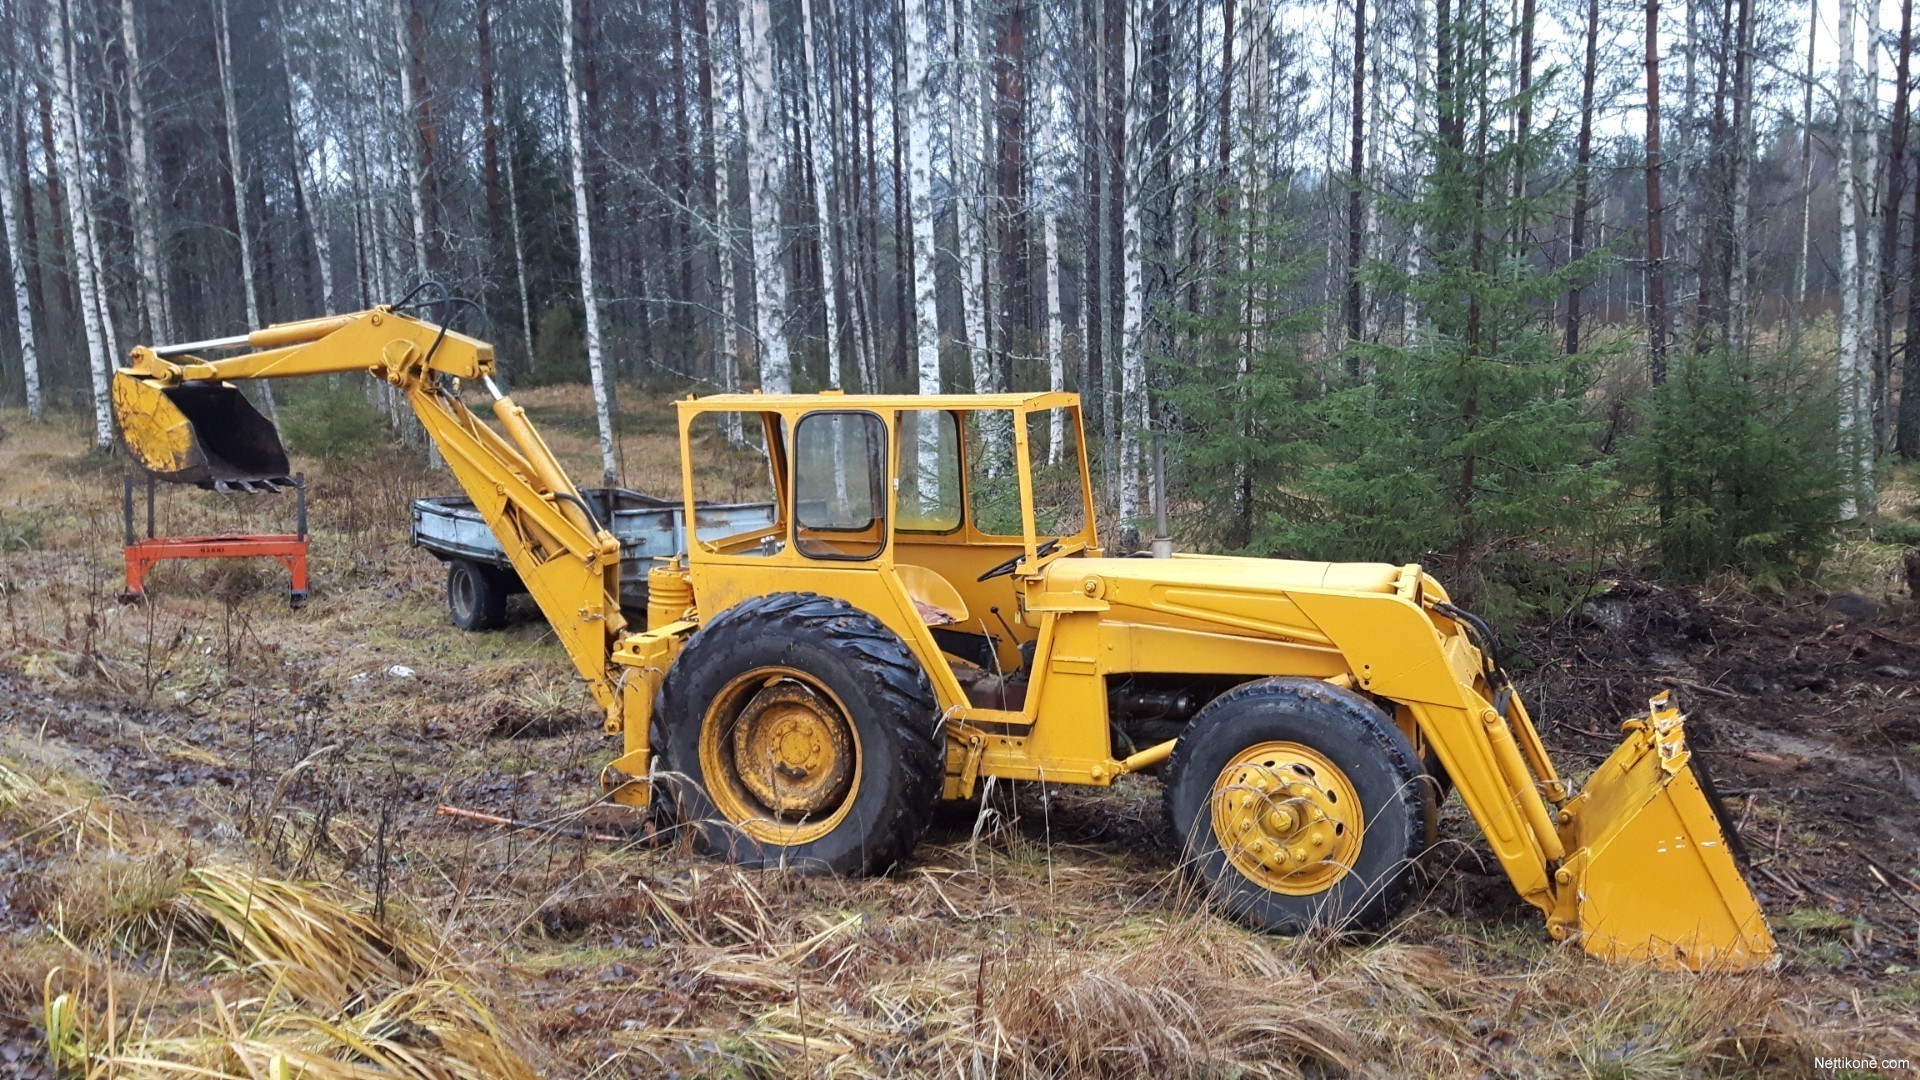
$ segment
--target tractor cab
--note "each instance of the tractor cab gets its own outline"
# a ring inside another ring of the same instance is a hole
[[[692,545],[684,570],[703,610],[716,611],[770,591],[810,591],[847,600],[900,630],[931,672],[945,702],[1019,710],[1041,624],[1028,610],[1026,589],[1055,560],[1100,555],[1077,395],[1050,393],[961,396],[824,395],[728,395],[680,401],[683,481],[691,515],[701,500],[768,499],[778,508],[772,524]]]

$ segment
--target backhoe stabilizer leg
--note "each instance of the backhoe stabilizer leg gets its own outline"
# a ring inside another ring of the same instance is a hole
[[[1652,700],[1648,716],[1625,723],[1626,740],[1602,763],[1560,815],[1562,837],[1570,854],[1555,873],[1555,902],[1548,923],[1554,938],[1577,940],[1586,952],[1608,960],[1647,962],[1670,968],[1725,971],[1766,967],[1775,961],[1775,945],[1763,914],[1736,861],[1735,840],[1714,807],[1685,740],[1683,718],[1662,693]]]

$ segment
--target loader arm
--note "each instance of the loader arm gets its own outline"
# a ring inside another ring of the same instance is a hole
[[[164,479],[216,487],[271,485],[288,466],[273,427],[247,404],[231,381],[365,371],[391,384],[406,400],[496,538],[613,726],[621,702],[608,657],[626,625],[619,604],[620,549],[617,540],[593,518],[579,492],[520,408],[491,385],[495,359],[491,345],[388,306],[350,314],[272,326],[238,337],[178,346],[135,347],[128,365],[115,373],[112,392],[116,425],[129,452],[145,469]],[[443,384],[443,377],[481,380],[494,395],[493,412],[505,436],[485,424]],[[251,350],[210,360],[197,354],[215,350]]]

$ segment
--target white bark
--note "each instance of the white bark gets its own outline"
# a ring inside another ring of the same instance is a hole
[[[295,181],[307,212],[310,236],[314,248],[321,289],[322,310],[331,313],[340,310],[336,307],[328,219],[314,175],[313,158],[317,151],[324,156],[325,138],[316,103],[310,93],[303,94],[294,72],[293,52],[287,41],[287,21],[284,0],[276,0],[277,31],[288,98],[289,117],[295,162]],[[312,131],[319,138],[310,138],[304,105],[313,107]],[[312,86],[311,71],[302,73],[308,91]]]
[[[561,33],[568,136],[582,302],[588,360],[594,398],[604,483],[609,487],[617,485],[619,470],[615,447],[610,389],[601,348],[601,331],[595,284],[579,88],[574,52],[575,12],[573,0],[561,0],[563,19]]]
[[[724,79],[722,22],[718,11],[722,0],[707,0],[706,12],[711,92],[706,104],[713,143],[714,224],[719,285],[719,308],[714,345],[714,370],[723,392],[738,390],[736,318],[735,254],[730,170],[732,134],[732,110]],[[723,424],[728,442],[737,445],[745,439],[738,413],[723,414]]]
[[[136,266],[147,323],[146,331],[150,341],[165,341],[172,337],[164,296],[151,194],[152,168],[147,139],[147,120],[142,93],[142,73],[136,25],[134,0],[121,0],[122,41],[126,59],[130,181]]]
[[[1819,28],[1819,0],[1809,0],[1807,60],[1801,125],[1803,134],[1801,251],[1797,267],[1793,312],[1796,331],[1800,312],[1806,298],[1808,273],[1811,251],[1811,221],[1813,156],[1809,134],[1813,121],[1813,92],[1815,76],[1815,51]]]
[[[1123,206],[1123,303],[1120,443],[1117,506],[1122,529],[1139,516],[1140,436],[1147,422],[1144,341],[1144,281],[1142,268],[1143,217],[1142,198],[1147,148],[1140,145],[1139,133],[1143,130],[1140,79],[1140,28],[1134,4],[1127,4],[1129,23],[1123,35],[1125,56],[1125,188]]]
[[[992,366],[985,345],[985,317],[983,292],[984,266],[979,185],[981,180],[979,112],[981,97],[976,19],[963,0],[947,0],[948,31],[953,49],[951,84],[950,184],[956,220],[956,257],[962,313],[962,336],[976,394],[992,391]]]
[[[917,388],[921,394],[938,394],[941,390],[940,347],[935,273],[936,255],[932,200],[932,136],[934,100],[931,85],[930,45],[926,7],[934,0],[905,0],[905,42],[908,184],[914,248],[913,285],[915,300],[915,337],[917,344]]]
[[[1732,223],[1732,264],[1729,290],[1730,348],[1734,356],[1745,357],[1748,348],[1749,318],[1747,309],[1750,241],[1750,191],[1752,132],[1752,96],[1751,15],[1740,31],[1738,46],[1747,57],[1744,66],[1744,76],[1735,88],[1736,107],[1740,122],[1733,134]],[[1870,230],[1868,235],[1878,238],[1877,230]],[[1871,246],[1877,251],[1877,239]]]
[[[1062,89],[1066,82],[1065,74],[1056,68],[1051,71],[1053,81],[1046,93],[1046,151],[1044,180],[1043,237],[1046,250],[1046,292],[1047,296],[1049,389],[1056,393],[1065,391],[1064,316],[1061,292],[1059,221],[1069,159],[1064,140]],[[1064,409],[1051,412],[1047,461],[1055,466],[1061,462],[1065,435]],[[1057,63],[1061,43],[1055,38],[1048,43]]]
[[[1841,474],[1847,490],[1840,509],[1843,520],[1856,518],[1870,502],[1871,466],[1870,416],[1865,408],[1868,381],[1863,362],[1860,320],[1862,316],[1854,147],[1855,129],[1855,104],[1853,95],[1854,39],[1854,0],[1841,0],[1839,18],[1838,139],[1839,265],[1841,294],[1837,367],[1840,394],[1839,427]]]
[[[87,188],[80,160],[81,137],[72,81],[71,42],[66,22],[71,18],[70,3],[63,1],[48,22],[51,45],[55,123],[55,151],[58,171],[66,179],[68,223],[73,246],[75,279],[89,355],[95,429],[95,448],[104,451],[112,449],[114,428],[111,412],[109,382],[113,351],[109,330],[100,317],[104,307],[94,246],[91,241]]]
[[[817,63],[811,0],[801,0],[802,35],[805,67],[804,83],[812,167],[812,195],[818,232],[817,241],[820,257],[820,270],[826,313],[826,370],[828,388],[839,388],[842,383],[840,367],[840,348],[843,336],[843,320],[838,301],[838,282],[834,249],[834,233],[829,208],[827,176],[831,163],[830,119],[821,114],[817,87],[822,75]]]
[[[525,254],[517,192],[517,183],[511,125],[503,133],[504,168],[508,199],[508,213],[515,265],[516,282],[523,336],[523,346],[528,372],[534,368],[534,346],[533,327],[527,282]]]
[[[748,186],[755,282],[754,303],[761,390],[770,394],[791,392],[791,359],[784,326],[788,305],[788,283],[780,232],[781,129],[774,47],[768,0],[742,0],[740,11],[741,48],[744,54],[740,68],[743,91],[743,129],[748,165]]]
[[[1432,85],[1429,49],[1427,0],[1414,0],[1412,49],[1415,66],[1415,91],[1411,103],[1411,134],[1408,172],[1416,178],[1424,174],[1426,148],[1425,141],[1428,137],[1428,104],[1422,97]],[[1416,219],[1410,227],[1405,262],[1405,273],[1409,279],[1416,279],[1421,271],[1422,248],[1425,242],[1423,221]],[[1402,336],[1408,346],[1417,345],[1421,338],[1419,312],[1412,295],[1402,299]]]
[[[3,220],[14,295],[26,404],[29,416],[34,421],[42,420],[44,409],[35,329],[25,252],[20,237],[19,208],[15,188],[16,179],[20,174],[19,163],[12,161],[13,140],[0,132],[0,216]],[[6,132],[11,132],[20,101],[16,87],[9,87],[4,115]]]
[[[400,165],[409,197],[412,220],[412,236],[417,280],[424,281],[428,276],[424,196],[418,171],[418,132],[415,126],[416,104],[409,74],[409,43],[407,39],[406,16],[401,0],[392,0],[392,17],[395,31],[397,71],[401,98],[401,113],[395,130],[400,133]],[[571,34],[571,20],[567,32]]]
[[[237,229],[247,329],[252,330],[261,326],[251,249],[247,199],[247,182],[242,162],[236,96],[233,81],[227,0],[216,0],[218,22],[216,27],[217,71],[224,113],[229,171],[233,193],[233,210]]]

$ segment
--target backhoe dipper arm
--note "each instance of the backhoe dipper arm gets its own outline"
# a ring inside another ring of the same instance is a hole
[[[612,723],[621,701],[608,662],[614,643],[626,626],[619,605],[620,548],[616,539],[592,518],[579,492],[520,408],[491,385],[495,358],[490,344],[383,306],[359,313],[271,326],[240,337],[180,346],[137,347],[113,381],[116,424],[129,451],[146,469],[165,479],[224,485],[269,479],[287,466],[277,435],[227,381],[366,371],[399,388],[497,540]],[[494,397],[493,412],[505,436],[487,426],[441,383],[440,376],[482,380]],[[247,354],[207,360],[193,353],[215,349],[252,348]]]

